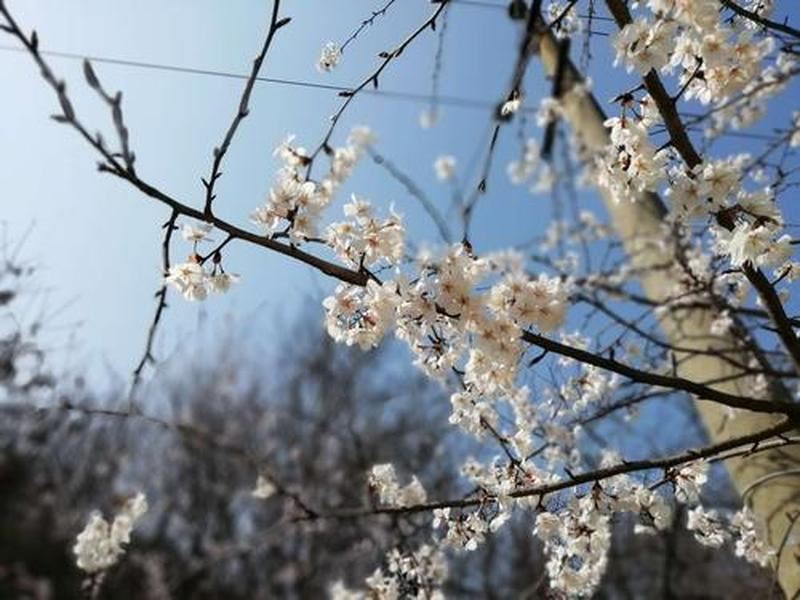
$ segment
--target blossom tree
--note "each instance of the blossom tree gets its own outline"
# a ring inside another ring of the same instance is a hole
[[[263,203],[255,202],[249,230],[222,218],[215,191],[226,155],[249,111],[252,89],[270,50],[292,27],[279,0],[272,2],[267,31],[235,113],[202,181],[203,203],[197,207],[165,192],[138,172],[118,93],[107,91],[87,60],[84,65],[86,83],[110,106],[117,138],[113,145],[80,120],[63,82],[48,64],[36,34],[27,32],[0,0],[1,28],[26,49],[61,106],[53,118],[79,134],[98,154],[100,171],[125,182],[168,209],[163,238],[163,282],[142,360],[135,370],[129,411],[136,411],[136,388],[152,358],[153,340],[171,291],[197,302],[238,282],[224,258],[229,243],[251,244],[301,262],[337,281],[322,307],[328,332],[335,341],[369,350],[391,334],[406,343],[417,367],[450,390],[450,423],[488,448],[479,458],[465,456],[460,474],[469,485],[462,497],[430,498],[418,477],[387,464],[374,464],[368,475],[377,502],[368,506],[326,506],[313,509],[314,518],[353,519],[388,513],[400,519],[429,513],[432,529],[429,542],[409,551],[393,551],[359,591],[333,584],[333,597],[439,597],[446,553],[474,551],[521,512],[545,547],[550,588],[570,597],[589,596],[603,578],[610,548],[612,520],[624,512],[636,516],[642,534],[667,527],[676,505],[687,505],[687,524],[699,543],[716,548],[729,543],[747,560],[771,568],[788,598],[800,594],[798,450],[800,350],[789,292],[800,272],[783,212],[799,179],[794,147],[800,144],[800,120],[796,112],[749,154],[723,153],[718,140],[745,133],[767,112],[770,99],[792,89],[800,31],[773,14],[772,1],[650,0],[630,5],[623,0],[510,1],[507,14],[521,30],[517,56],[491,122],[492,133],[474,189],[455,198],[457,218],[447,219],[409,177],[377,153],[375,133],[363,126],[342,133],[339,122],[361,94],[391,76],[392,66],[424,35],[443,30],[455,0],[432,1],[429,16],[384,53],[356,87],[339,93],[341,102],[316,144],[307,148],[290,136],[274,150],[280,165]],[[542,136],[525,141],[520,158],[505,167],[511,181],[557,197],[580,183],[595,186],[606,205],[608,221],[577,207],[572,217],[556,219],[537,244],[482,249],[471,243],[477,206],[494,202],[490,183],[498,174],[494,159],[503,131],[533,108]],[[610,443],[597,461],[582,450],[591,424],[610,415],[690,394],[708,430],[708,444],[667,455],[627,459]],[[367,156],[380,163],[420,201],[442,234],[433,250],[415,252],[401,214],[355,193],[342,205],[336,202],[354,169]],[[574,41],[590,37],[597,18],[616,25],[610,38],[622,87],[612,99],[613,116],[604,115],[589,78],[572,60]],[[728,515],[702,506],[702,491],[711,464],[724,464],[743,501],[740,510]],[[318,66],[322,75],[335,69],[373,20],[390,17],[393,0],[371,14],[345,43],[324,42]],[[537,66],[551,77],[551,95],[532,108],[524,86]],[[444,154],[433,166],[439,180],[451,181],[459,170],[455,158]],[[262,472],[254,492],[267,501],[277,488]],[[423,114],[421,125],[435,126],[436,106]],[[173,260],[182,232],[181,260]]]

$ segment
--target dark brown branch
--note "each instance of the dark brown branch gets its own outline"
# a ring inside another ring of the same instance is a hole
[[[215,216],[206,222],[228,234],[231,238],[248,242],[271,250],[292,258],[313,267],[325,274],[345,282],[361,286],[366,285],[369,276],[364,272],[352,270],[320,258],[291,245],[278,242],[268,237],[244,230]],[[137,177],[133,178],[117,170],[107,168],[103,170],[128,181],[136,187],[146,195],[163,203],[184,215],[193,219],[204,220],[205,216],[203,212],[178,201]]]
[[[164,311],[167,307],[166,301],[168,290],[166,281],[162,280],[161,286],[155,295],[157,304],[153,319],[148,330],[144,352],[132,375],[131,387],[128,395],[129,412],[133,412],[135,408],[135,393],[141,381],[142,375],[146,365],[154,362],[153,346],[157,329]],[[162,246],[162,269],[164,278],[169,274],[170,266],[170,244],[173,233],[176,228],[176,221],[179,215],[174,209],[169,220],[162,226],[165,230]]]
[[[537,497],[542,498],[546,495],[585,484],[598,482],[620,475],[658,469],[670,469],[700,460],[715,462],[739,456],[743,456],[778,447],[796,443],[800,440],[781,437],[796,427],[791,422],[785,420],[772,427],[698,449],[688,450],[668,457],[647,460],[625,461],[610,467],[573,475],[567,479],[554,483],[517,489],[509,494],[513,498]],[[483,505],[491,496],[483,496],[477,497],[436,501],[401,507],[369,507],[321,512],[318,518],[335,519],[350,519],[381,514],[398,515],[422,513],[444,508],[468,508]]]
[[[759,295],[775,326],[776,332],[790,354],[796,369],[800,370],[800,345],[791,320],[786,313],[783,304],[774,287],[760,269],[746,263],[743,267],[744,273]]]
[[[341,44],[340,48],[341,52],[344,52],[348,45],[354,41],[359,36],[362,31],[373,24],[377,17],[385,15],[387,11],[397,0],[390,0],[381,8],[372,12],[371,16],[363,20],[357,29]]]
[[[88,85],[97,92],[100,97],[110,108],[112,115],[112,119],[120,141],[120,152],[127,169],[131,172],[135,173],[134,162],[135,164],[135,154],[130,150],[129,132],[124,122],[121,105],[122,101],[122,92],[118,92],[112,95],[105,90],[95,73],[88,59],[84,59],[83,64],[84,75]]]
[[[689,167],[692,168],[701,163],[702,159],[694,147],[679,116],[675,101],[671,98],[658,75],[654,70],[650,70],[644,77],[645,86],[653,99],[664,121],[665,126],[670,135],[670,141]],[[607,5],[618,26],[622,28],[632,23],[631,15],[625,3],[621,0],[607,0]]]
[[[720,0],[721,4],[738,15],[762,26],[762,27],[790,35],[800,39],[800,30],[792,27],[784,23],[780,23],[760,16],[754,12],[747,10],[732,0]]]
[[[222,176],[221,164],[241,123],[249,115],[249,103],[253,88],[270,47],[275,34],[281,28],[291,22],[289,17],[278,20],[278,15],[280,7],[280,0],[273,0],[272,12],[268,31],[263,47],[253,62],[253,66],[244,88],[237,111],[224,137],[222,144],[213,151],[213,161],[211,171],[208,179],[202,179],[203,186],[206,190],[204,212],[206,219],[212,216],[212,205],[215,198],[214,190],[216,182]]]
[[[800,406],[787,403],[777,403],[726,393],[687,379],[643,371],[610,358],[604,357],[582,349],[566,345],[530,331],[522,331],[522,340],[554,353],[619,374],[639,383],[683,391],[693,394],[700,399],[709,400],[728,406],[768,414],[785,414],[800,423]]]

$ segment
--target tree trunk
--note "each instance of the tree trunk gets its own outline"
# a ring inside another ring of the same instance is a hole
[[[793,521],[800,516],[800,479],[795,475],[776,476],[761,484],[755,484],[761,479],[800,465],[800,446],[787,447],[727,461],[726,465],[735,486],[740,493],[756,485],[748,495],[752,509],[766,524],[769,543],[776,550],[783,548],[780,557],[773,562],[777,579],[788,599],[800,597],[800,525],[792,536]],[[600,187],[599,191],[604,201],[613,224],[637,268],[643,268],[640,282],[648,298],[659,305],[669,297],[674,282],[663,269],[645,269],[649,265],[670,265],[676,260],[673,248],[651,242],[664,238],[663,228],[666,209],[657,194],[643,194],[634,202],[616,200],[608,189]],[[711,335],[710,326],[717,315],[712,308],[674,308],[659,317],[660,325],[672,346],[704,351],[738,346],[734,335]],[[607,147],[611,140],[604,124],[606,117],[591,92],[563,95],[564,118],[571,126],[579,142],[590,152]],[[710,439],[715,442],[758,431],[775,424],[779,417],[732,409],[712,402],[695,400],[696,409],[703,420]],[[737,368],[716,355],[675,353],[680,377],[702,382],[723,379],[736,374]],[[551,32],[540,35],[538,47],[546,72],[553,77],[559,61],[558,45]],[[711,387],[740,395],[753,396],[753,379],[740,377]],[[564,90],[569,90],[571,83],[583,80],[575,66],[569,62],[564,69]],[[773,401],[791,401],[777,385],[771,394]],[[747,352],[731,357],[746,365],[753,356]]]

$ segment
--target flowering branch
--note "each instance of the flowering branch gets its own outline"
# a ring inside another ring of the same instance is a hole
[[[791,415],[796,420],[800,414],[800,409],[792,405],[777,405],[716,391],[696,382],[643,372],[606,358],[564,345],[539,335],[527,331],[522,333],[522,339],[538,346],[629,377],[640,382],[667,387],[699,394],[703,398],[716,401],[729,406],[747,409],[751,411]],[[38,45],[24,35],[1,3],[0,11],[10,24],[13,35],[24,43],[40,67],[46,81],[56,90],[63,107],[68,107],[64,112],[64,122],[76,129],[105,159],[106,163],[101,164],[100,169],[128,181],[146,195],[167,205],[177,214],[200,220],[206,220],[205,213],[182,203],[142,180],[138,175],[127,170],[120,165],[103,144],[91,136],[77,118],[66,95],[65,86],[57,80],[36,49]],[[370,276],[364,269],[352,270],[335,264],[308,253],[292,245],[284,244],[239,228],[213,215],[209,222],[229,235],[231,239],[238,239],[264,247],[299,260],[341,281],[358,286],[365,286]],[[446,5],[442,4],[436,12],[385,60],[379,68],[378,73],[433,21]],[[333,124],[319,150],[325,145],[333,130]],[[352,96],[350,95],[338,114],[343,112]]]
[[[765,28],[781,32],[800,39],[800,30],[792,27],[784,23],[780,23],[761,16],[754,12],[746,9],[732,0],[719,0],[722,5],[738,15],[760,25]]]
[[[676,99],[670,96],[655,69],[650,69],[644,77],[645,87],[654,101],[664,121],[665,126],[670,135],[670,142],[691,170],[704,162],[695,148],[678,113]],[[760,296],[776,326],[778,335],[793,360],[796,369],[800,370],[800,344],[790,320],[773,286],[760,269],[747,261],[742,266],[742,271]],[[605,0],[620,29],[633,23],[627,7],[622,0]],[[735,227],[732,217],[727,211],[721,211],[716,215],[719,224],[730,231]]]
[[[688,392],[701,399],[714,401],[727,406],[744,409],[755,412],[773,414],[784,414],[796,423],[800,423],[800,407],[794,404],[763,401],[727,393],[687,379],[659,374],[640,370],[612,359],[561,343],[530,331],[523,331],[522,339],[541,348],[624,376],[636,382]]]
[[[255,244],[295,259],[339,280],[358,285],[365,285],[368,278],[366,273],[351,270],[308,253],[292,245],[284,244],[240,228],[214,215],[209,221],[203,210],[198,210],[178,200],[143,180],[140,176],[125,169],[105,146],[101,138],[94,138],[78,118],[66,93],[66,84],[58,80],[38,50],[38,39],[35,33],[29,39],[19,27],[3,3],[0,3],[0,13],[8,23],[3,29],[22,42],[37,64],[44,79],[55,90],[63,111],[63,115],[58,115],[56,120],[73,127],[105,160],[97,166],[101,172],[106,172],[127,181],[147,196],[164,204],[181,215],[201,221],[205,221],[228,234],[231,238]]]
[[[689,450],[670,456],[658,459],[623,461],[610,467],[574,474],[567,479],[556,482],[509,491],[508,496],[515,499],[537,497],[541,500],[547,495],[584,484],[595,483],[624,474],[660,469],[671,469],[682,465],[699,461],[716,462],[739,456],[746,456],[781,447],[800,443],[800,438],[793,437],[788,438],[783,435],[796,427],[787,419],[772,427],[698,449]],[[316,518],[329,519],[350,519],[382,514],[399,515],[427,512],[445,508],[465,508],[481,506],[490,501],[491,497],[480,496],[476,498],[453,499],[420,503],[407,506],[387,506],[325,511],[321,511]]]

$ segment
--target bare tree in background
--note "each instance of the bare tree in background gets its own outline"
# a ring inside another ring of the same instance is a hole
[[[86,82],[110,106],[117,140],[112,144],[82,121],[35,35],[26,31],[1,0],[2,28],[30,54],[61,106],[54,119],[78,133],[98,153],[100,169],[167,207],[162,254],[165,278],[123,420],[142,419],[141,385],[171,285],[189,300],[201,300],[238,282],[224,259],[229,243],[249,243],[304,263],[340,282],[324,303],[327,331],[334,340],[368,350],[391,332],[406,343],[422,371],[450,388],[450,423],[468,435],[453,447],[462,485],[456,490],[425,480],[425,466],[407,459],[362,453],[372,495],[317,497],[282,480],[282,460],[258,464],[257,495],[291,505],[291,520],[346,529],[344,523],[381,517],[392,523],[383,567],[362,580],[334,583],[331,593],[338,599],[370,597],[438,597],[448,584],[446,553],[509,554],[496,537],[526,521],[544,546],[546,578],[530,578],[531,589],[574,597],[598,594],[615,553],[612,524],[632,518],[638,536],[670,530],[681,515],[696,541],[710,548],[725,548],[756,564],[770,567],[787,598],[800,594],[798,405],[795,390],[800,371],[800,346],[789,296],[799,272],[783,211],[797,184],[800,125],[797,114],[776,115],[785,125],[755,137],[748,155],[726,153],[718,141],[752,127],[767,110],[767,100],[792,89],[800,31],[772,14],[772,2],[650,0],[630,7],[624,0],[509,3],[507,16],[519,23],[520,38],[507,89],[502,91],[474,188],[454,191],[454,219],[440,213],[411,175],[377,152],[371,130],[355,127],[343,141],[338,125],[364,89],[378,88],[418,39],[443,28],[456,0],[433,2],[428,17],[378,57],[376,67],[354,87],[340,92],[341,104],[310,151],[289,139],[276,150],[282,164],[266,199],[250,217],[257,229],[243,229],[220,216],[226,207],[215,191],[227,153],[250,110],[251,92],[271,48],[292,30],[279,0],[272,2],[266,33],[234,115],[202,181],[203,205],[193,206],[160,189],[138,172],[118,93],[106,90],[88,61],[83,65]],[[495,249],[474,248],[470,238],[482,206],[491,203],[496,151],[512,121],[520,122],[525,140],[526,82],[539,54],[553,89],[536,110],[542,138],[526,140],[519,160],[506,166],[511,180],[551,191],[556,216],[545,238]],[[367,155],[421,203],[442,238],[439,251],[412,256],[403,218],[357,197],[345,205],[342,218],[332,205],[357,163]],[[663,452],[663,430],[643,455],[605,438],[603,426],[616,416],[660,406],[682,406],[691,396],[708,432],[700,446]],[[598,19],[614,28],[609,38],[618,61],[631,73],[612,99],[613,116],[608,120],[571,55],[584,35],[581,61],[591,75],[591,34]],[[107,567],[119,559],[132,525],[122,508],[124,536],[107,535],[104,521],[93,519],[79,538],[79,557],[98,588]],[[701,495],[711,467],[723,463],[742,501],[735,511],[710,508]],[[374,20],[391,16],[392,1],[370,14],[345,42],[324,44],[319,69],[332,71]],[[592,183],[606,202],[609,223],[578,208],[574,190],[578,178]],[[681,594],[669,575],[680,561],[677,537],[666,536],[663,595]],[[233,522],[224,519],[184,542],[192,546],[233,533]],[[451,180],[457,163],[443,156],[434,165],[440,180]],[[234,450],[253,461],[245,431],[237,431]],[[213,421],[223,431],[236,422],[228,405]],[[178,226],[190,256],[173,260]],[[436,94],[443,55],[437,49],[433,87]],[[490,597],[502,585],[488,578],[482,592]],[[424,519],[432,520],[434,533],[417,531]],[[577,324],[577,334],[565,330],[568,312]],[[214,229],[224,235],[216,246],[206,236]],[[165,519],[187,519],[179,505]],[[177,501],[157,494],[154,506]],[[228,489],[219,506],[230,502],[236,490]],[[244,402],[237,412],[259,415]],[[559,123],[570,124],[569,145]],[[179,419],[164,425],[181,430]]]

